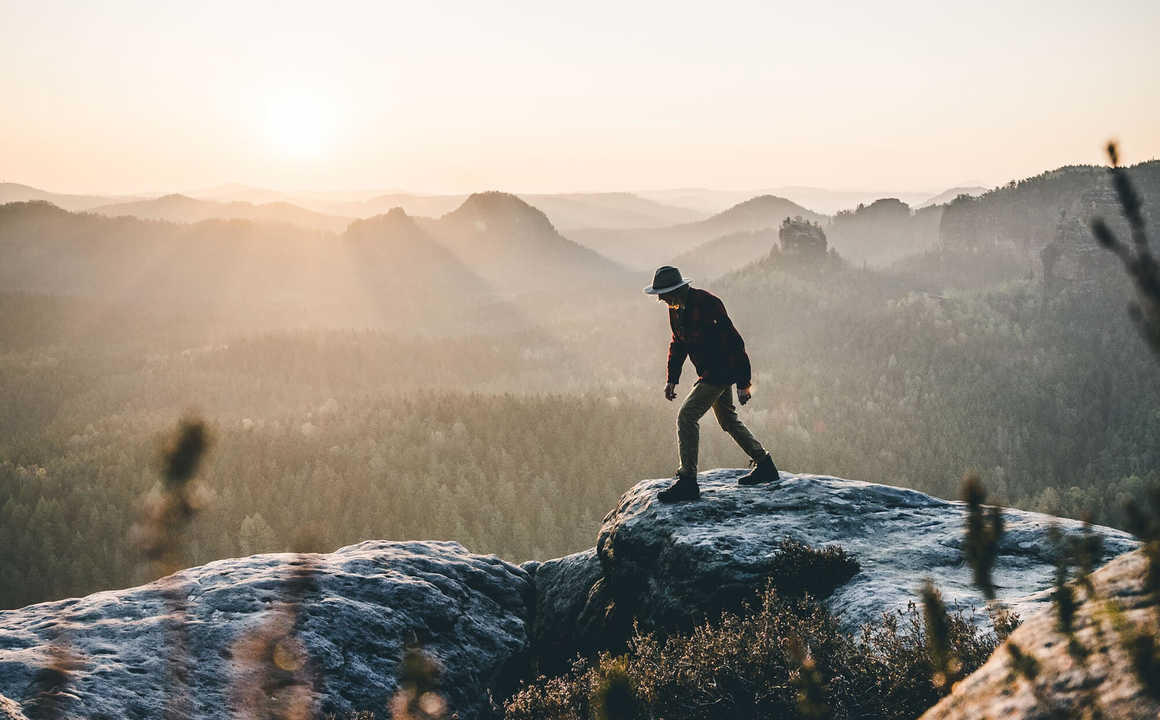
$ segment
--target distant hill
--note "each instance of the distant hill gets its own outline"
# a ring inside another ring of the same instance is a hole
[[[940,224],[940,243],[949,248],[976,250],[997,247],[1016,249],[1032,257],[1057,239],[1061,227],[1076,219],[1085,226],[1095,217],[1104,217],[1113,227],[1126,234],[1126,226],[1106,166],[1067,166],[993,189],[975,198],[963,198],[946,205]],[[1155,227],[1160,217],[1160,160],[1151,160],[1126,169],[1143,203],[1143,212],[1149,226]]]
[[[604,193],[540,194],[519,194],[521,198],[544,212],[556,227],[564,231],[585,228],[643,228],[698,221],[705,218],[709,213],[657,202],[626,192]]]
[[[471,195],[456,209],[437,220],[424,221],[423,226],[446,247],[501,292],[513,296],[529,294],[544,295],[544,302],[574,304],[569,298],[579,289],[625,291],[635,288],[638,278],[622,267],[597,253],[562,236],[543,212],[514,195],[498,192],[484,192]]]
[[[321,214],[286,202],[274,202],[262,204],[241,201],[219,202],[198,199],[179,194],[172,194],[153,199],[99,206],[91,209],[92,212],[111,217],[128,216],[173,222],[192,223],[212,219],[238,219],[265,222],[282,222],[332,232],[341,232],[350,222],[349,218]]]
[[[988,191],[988,188],[980,186],[965,186],[952,188],[932,197],[917,205],[916,208],[922,208],[949,203],[961,195],[978,196]]]
[[[644,191],[636,191],[635,194],[648,200],[668,205],[687,208],[709,215],[716,214],[748,199],[764,193],[753,190],[720,190],[704,188],[679,188]]]
[[[840,210],[852,208],[860,203],[867,204],[884,197],[896,197],[910,204],[916,204],[930,197],[930,192],[905,192],[882,190],[834,190],[823,188],[803,186],[782,186],[769,188],[739,191],[692,188],[637,192],[641,197],[672,205],[691,208],[707,213],[717,213],[749,198],[761,195],[772,195],[784,198],[818,212],[832,214]]]
[[[562,230],[597,227],[630,228],[652,227],[700,220],[706,214],[691,209],[663,204],[628,193],[610,192],[603,193],[520,194],[515,195],[542,211],[551,221],[554,226]],[[384,212],[395,207],[402,207],[409,215],[425,217],[439,217],[458,208],[467,199],[467,195],[421,195],[402,193],[390,193],[359,202],[332,203],[328,207],[334,212],[354,217],[363,217]]]
[[[853,210],[836,213],[827,229],[827,234],[832,245],[844,258],[857,264],[884,266],[906,256],[932,249],[937,245],[943,206],[935,205],[915,210],[898,198],[882,198],[868,205],[859,205]]]
[[[494,309],[496,299],[487,284],[402,214],[363,221],[341,236],[292,225],[241,220],[209,220],[191,224],[67,212],[46,202],[0,205],[0,291],[81,297],[91,300],[94,318],[146,314],[196,332],[247,332],[306,327],[373,328],[421,335],[474,332],[483,317],[501,327],[515,315]]]
[[[569,312],[584,313],[639,291],[640,280],[627,270],[560,235],[542,213],[511,194],[483,193],[469,197],[460,207],[438,220],[410,218],[401,208],[374,218],[354,221],[341,236],[283,222],[215,219],[186,224],[122,216],[71,213],[43,201],[0,205],[0,292],[20,292],[90,298],[117,313],[137,311],[182,318],[182,324],[231,331],[294,327],[376,328],[423,335],[495,331],[557,321]],[[180,197],[165,199],[178,207],[204,208],[203,202]]]
[[[435,328],[451,327],[462,324],[467,331],[484,323],[491,329],[514,326],[518,315],[500,301],[500,292],[398,207],[386,214],[354,221],[339,239],[338,246],[341,251],[338,273],[358,297],[372,300],[374,311],[385,315],[381,323],[388,326],[393,318],[419,319]]]
[[[394,208],[401,208],[410,216],[434,218],[439,217],[459,207],[467,197],[467,194],[429,195],[391,192],[360,201],[332,203],[329,207],[331,212],[351,217],[368,217],[388,212]]]
[[[29,186],[15,183],[0,183],[0,205],[13,202],[44,201],[70,211],[82,211],[114,202],[128,200],[129,198],[113,196],[83,195],[65,194],[52,192]]]
[[[706,282],[768,255],[773,247],[779,243],[778,231],[775,227],[761,230],[732,233],[707,242],[677,256],[669,263],[681,269],[684,275]]]
[[[666,227],[631,230],[601,229],[578,230],[569,234],[577,241],[623,264],[641,269],[652,268],[701,244],[734,233],[756,231],[778,227],[784,218],[797,216],[816,222],[825,222],[827,218],[783,198],[765,195],[749,199],[705,220]]]
[[[929,197],[930,193],[887,190],[831,190],[823,188],[790,186],[771,189],[767,191],[823,213],[834,214],[841,210],[853,208],[860,204],[868,205],[882,198],[896,198],[910,205],[914,205]]]

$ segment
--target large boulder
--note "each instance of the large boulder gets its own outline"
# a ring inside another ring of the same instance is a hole
[[[607,614],[612,600],[605,596],[606,584],[602,582],[603,572],[594,547],[590,549],[543,562],[531,561],[521,565],[532,577],[535,590],[535,612],[529,630],[536,673],[554,674],[566,671],[571,657],[578,653],[587,654],[609,647]]]
[[[1091,575],[1094,596],[1075,585],[1075,597],[1081,601],[1075,613],[1070,637],[1061,632],[1058,612],[1051,606],[1029,615],[983,666],[954,686],[952,693],[924,714],[920,720],[1045,720],[1053,718],[1102,718],[1109,719],[1160,718],[1159,690],[1150,695],[1143,687],[1132,650],[1138,637],[1156,637],[1160,630],[1156,595],[1146,590],[1147,560],[1141,551],[1121,556]],[[1156,667],[1154,658],[1150,669],[1155,678]]]
[[[973,613],[985,623],[985,602],[962,558],[965,504],[938,499],[913,490],[823,476],[782,473],[780,481],[769,485],[741,488],[735,481],[745,471],[725,469],[700,473],[701,500],[663,505],[655,497],[670,479],[644,480],[626,492],[602,523],[594,554],[582,553],[541,565],[537,571],[538,628],[583,628],[571,641],[558,633],[550,638],[554,651],[582,651],[597,638],[611,645],[623,639],[635,619],[642,629],[676,630],[738,605],[782,573],[781,544],[786,537],[817,548],[836,543],[855,557],[861,569],[828,597],[826,603],[850,632],[890,611],[905,610],[925,577],[934,580],[951,608]],[[1054,524],[1066,532],[1080,532],[1080,522],[1017,510],[1003,510],[1005,529],[995,574],[999,598],[1022,614],[1030,614],[1046,601],[1039,592],[1051,586],[1054,567],[1048,529]],[[1125,532],[1097,526],[1092,530],[1103,538],[1103,561],[1138,546]]]
[[[526,673],[531,586],[526,572],[493,556],[474,555],[452,542],[367,542],[322,555],[271,554],[219,561],[187,570],[148,585],[0,612],[0,695],[19,701],[25,713],[50,703],[57,718],[157,718],[171,711],[178,717],[264,717],[262,705],[307,708],[311,717],[332,713],[342,717],[363,709],[385,717],[400,685],[401,663],[408,645],[418,647],[434,663],[416,688],[423,689],[434,669],[445,678],[440,691],[449,711],[467,719],[487,714],[489,690],[502,696]],[[184,682],[172,673],[183,666]]]

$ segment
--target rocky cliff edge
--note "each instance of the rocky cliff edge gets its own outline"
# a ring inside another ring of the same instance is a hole
[[[827,603],[848,629],[908,606],[924,577],[936,582],[950,606],[982,617],[983,601],[961,556],[965,506],[901,488],[823,476],[783,473],[779,482],[752,488],[735,484],[742,470],[716,470],[700,474],[701,500],[665,506],[655,496],[668,480],[645,480],[630,488],[603,520],[593,548],[566,557],[519,566],[445,542],[366,542],[323,555],[276,554],[217,561],[144,586],[0,612],[0,717],[38,714],[45,703],[55,703],[54,717],[227,717],[254,703],[298,704],[323,713],[385,712],[399,687],[406,647],[419,647],[434,661],[448,709],[464,720],[490,714],[489,695],[499,699],[531,671],[561,667],[576,653],[618,646],[635,621],[644,629],[674,631],[750,599],[769,582],[785,581],[785,542],[840,546],[858,565],[826,587]],[[1009,509],[995,577],[1000,598],[1028,618],[1045,604],[1053,569],[1048,527],[1078,532],[1078,522]],[[1124,532],[1098,527],[1107,559],[1137,547]],[[175,681],[173,657],[182,662]]]

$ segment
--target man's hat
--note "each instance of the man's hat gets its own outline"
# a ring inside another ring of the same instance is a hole
[[[656,271],[652,285],[644,288],[644,292],[648,294],[658,295],[670,292],[690,283],[692,278],[683,278],[680,272],[677,268],[670,266],[662,266]]]

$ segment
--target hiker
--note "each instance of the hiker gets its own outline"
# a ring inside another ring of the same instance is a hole
[[[742,338],[730,320],[720,299],[705,290],[693,288],[676,267],[663,266],[656,271],[652,285],[643,289],[645,293],[655,295],[668,306],[672,338],[669,346],[665,398],[671,401],[676,398],[676,387],[686,357],[690,358],[699,375],[678,413],[677,424],[680,464],[674,484],[657,494],[663,503],[698,499],[700,494],[697,482],[697,467],[699,446],[699,419],[712,407],[720,425],[751,459],[752,470],[737,480],[742,485],[752,485],[777,479],[779,475],[771,457],[741,421],[732,400],[732,385],[736,384],[739,404],[744,405],[751,399],[751,365]]]

